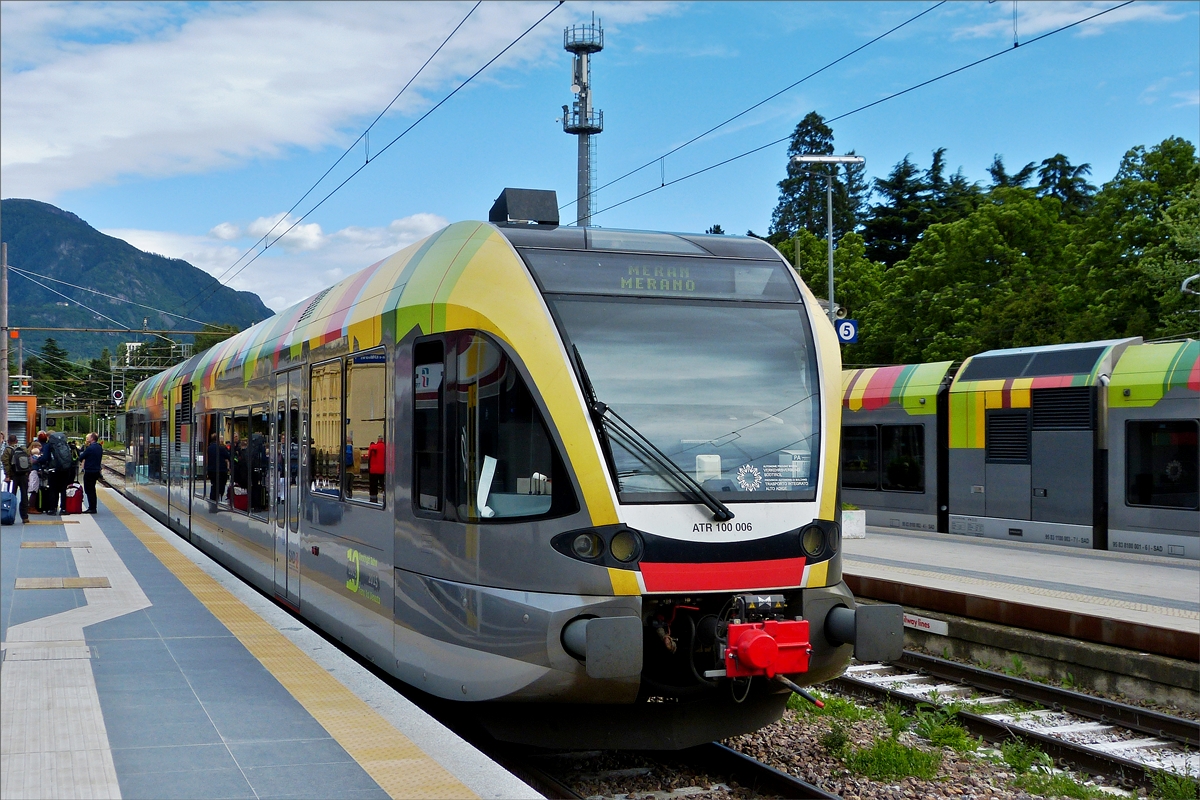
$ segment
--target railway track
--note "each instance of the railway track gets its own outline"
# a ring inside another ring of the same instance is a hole
[[[906,651],[902,661],[889,664],[855,664],[835,683],[849,692],[878,696],[910,706],[961,704],[957,717],[970,732],[994,743],[1017,737],[1034,744],[1057,761],[1087,772],[1115,777],[1127,786],[1152,787],[1151,772],[1160,771],[1193,776],[1200,774],[1200,727],[1196,722],[922,654]],[[1038,707],[1031,710],[1010,708],[1015,700]]]
[[[724,745],[714,742],[682,751],[666,753],[632,753],[571,752],[501,757],[500,762],[548,798],[567,799],[594,797],[615,798],[637,793],[638,797],[652,795],[660,799],[683,798],[715,792],[736,796],[833,799],[837,796]],[[649,788],[661,782],[661,788]],[[636,789],[627,788],[636,783]]]

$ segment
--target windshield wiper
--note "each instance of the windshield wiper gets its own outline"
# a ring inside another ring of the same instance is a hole
[[[573,345],[575,360],[590,410],[603,439],[607,451],[606,455],[612,468],[613,462],[608,435],[610,431],[617,434],[644,460],[648,459],[656,463],[672,477],[693,492],[699,500],[713,512],[715,521],[727,521],[734,518],[734,513],[723,503],[707,490],[686,471],[672,460],[648,438],[606,404],[598,400],[577,347]]]

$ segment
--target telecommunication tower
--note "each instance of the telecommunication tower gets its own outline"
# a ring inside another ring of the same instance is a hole
[[[572,91],[576,97],[570,108],[564,105],[562,119],[564,132],[578,136],[577,192],[577,226],[585,226],[590,223],[595,163],[595,143],[593,137],[603,131],[603,112],[592,108],[590,72],[590,55],[603,50],[603,29],[593,16],[592,22],[569,27],[564,30],[564,49],[573,54]]]

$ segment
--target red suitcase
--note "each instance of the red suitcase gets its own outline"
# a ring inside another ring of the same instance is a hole
[[[84,494],[83,487],[77,483],[71,483],[66,490],[66,513],[71,514],[83,514],[83,500]]]
[[[234,486],[231,490],[231,503],[234,509],[242,511],[248,511],[249,505],[249,498],[247,490],[241,487]]]

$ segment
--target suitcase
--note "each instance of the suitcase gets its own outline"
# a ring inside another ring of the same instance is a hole
[[[18,502],[16,497],[12,492],[5,491],[0,493],[0,525],[11,525],[15,524]]]
[[[65,513],[70,514],[83,514],[83,500],[84,494],[82,486],[77,483],[71,483],[66,490],[66,506]]]
[[[249,507],[249,496],[246,489],[235,486],[231,488],[231,504],[235,510],[248,511]]]

